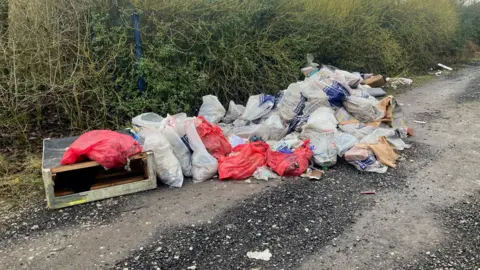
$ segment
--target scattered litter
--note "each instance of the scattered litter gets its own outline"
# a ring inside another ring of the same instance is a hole
[[[425,124],[428,122],[415,120],[414,122],[420,124]]]
[[[261,252],[253,251],[255,252],[247,252],[247,257],[258,260],[269,261],[272,256],[272,255],[269,250],[270,249],[267,249]]]
[[[435,73],[435,76],[441,76],[442,72],[440,71],[439,71]]]
[[[447,66],[440,63],[439,62],[438,66],[450,71],[454,71],[453,70],[452,68]]]
[[[305,173],[300,176],[303,178],[309,178],[311,180],[320,180],[322,177],[324,173],[324,171],[316,169],[309,168]]]
[[[376,193],[376,191],[374,190],[370,191],[364,191],[359,194],[366,195],[375,195]]]
[[[406,78],[387,78],[387,80],[390,86],[394,89],[396,89],[401,86],[410,86],[413,82],[413,80]]]

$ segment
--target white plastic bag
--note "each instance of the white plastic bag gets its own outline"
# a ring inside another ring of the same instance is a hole
[[[267,114],[271,111],[275,104],[275,99],[273,96],[261,94],[261,95],[250,96],[246,105],[245,110],[240,119],[249,121],[253,121],[262,117]]]
[[[144,113],[142,114],[137,116],[132,119],[132,124],[135,126],[143,128],[143,127],[158,128],[161,126],[161,123],[163,119],[161,116],[155,113]]]
[[[203,101],[202,106],[200,107],[198,115],[200,116],[204,116],[207,121],[211,123],[217,123],[221,121],[224,116],[226,112],[225,108],[223,106],[219,101],[217,97],[212,95],[207,95],[202,97]]]
[[[161,124],[163,125],[162,130],[163,134],[170,144],[172,148],[174,154],[178,160],[181,166],[183,174],[188,177],[192,177],[192,164],[191,160],[192,156],[191,152],[179,136],[175,130],[176,123],[176,119],[168,115]]]
[[[192,159],[192,169],[193,181],[197,183],[199,182],[203,182],[211,178],[217,174],[218,166],[218,162],[213,156],[209,154],[196,130],[195,123],[195,119],[190,119],[186,121],[185,126],[186,131],[190,145],[193,150]]]
[[[268,131],[269,134],[268,138],[262,138],[265,140],[279,140],[283,138],[286,134],[287,133],[287,129],[282,122],[282,120],[279,115],[275,114],[273,114],[262,123]]]
[[[328,97],[323,90],[326,87],[317,81],[311,78],[307,78],[305,81],[296,83],[290,84],[286,91],[290,91],[300,93],[306,98],[305,105],[303,112],[304,115],[309,115],[313,112],[320,107],[331,107],[328,101]]]
[[[282,119],[289,121],[293,119],[298,115],[302,114],[306,106],[307,97],[298,91],[285,90],[280,93],[280,99],[277,106],[278,113]]]
[[[316,111],[312,113],[308,119],[307,123],[301,128],[304,130],[311,130],[317,132],[331,132],[335,131],[338,124],[337,118],[336,120],[333,109],[329,107],[319,107]]]
[[[384,117],[384,113],[379,110],[375,105],[379,102],[374,99],[369,99],[353,96],[349,96],[343,103],[346,110],[357,119],[361,122],[368,123],[380,119]]]
[[[140,131],[139,136],[140,140],[143,141],[143,146],[144,151],[152,151],[155,159],[155,168],[157,176],[161,182],[173,187],[182,187],[184,178],[181,166],[179,162],[173,153],[172,149],[168,141],[163,135],[161,130],[147,127],[145,127]]]
[[[313,159],[315,164],[319,166],[325,166],[330,167],[335,165],[337,161],[337,155],[338,151],[335,142],[335,137],[334,132],[323,132],[321,133],[310,130],[302,134],[302,137],[310,139],[310,145],[313,146]]]
[[[337,132],[336,134],[335,132],[335,143],[337,147],[338,151],[338,156],[343,157],[344,154],[350,149],[355,146],[358,142],[358,141],[353,135],[346,133],[341,132]]]
[[[245,110],[245,106],[235,104],[234,101],[230,101],[229,106],[229,108],[225,116],[222,121],[222,122],[227,123],[231,123],[238,119],[244,112]]]

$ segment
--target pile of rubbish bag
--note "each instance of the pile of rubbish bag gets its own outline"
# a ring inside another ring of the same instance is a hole
[[[395,169],[399,151],[411,147],[402,140],[412,135],[412,130],[407,126],[401,108],[393,96],[387,96],[380,100],[375,98],[386,94],[380,87],[387,84],[386,78],[380,75],[352,73],[329,66],[323,66],[313,63],[313,57],[308,56],[308,66],[302,69],[306,80],[291,84],[275,96],[266,94],[251,95],[244,106],[231,100],[227,110],[215,95],[203,96],[203,102],[196,117],[190,117],[183,113],[163,117],[154,113],[145,113],[132,118],[131,142],[123,143],[118,150],[121,157],[125,156],[125,152],[138,153],[140,145],[143,151],[153,151],[157,178],[168,186],[181,187],[185,177],[192,177],[194,182],[202,182],[217,177],[221,180],[239,180],[253,177],[266,180],[287,176],[300,176],[310,169],[333,167],[341,157],[357,169],[364,172],[385,173],[390,166]],[[68,162],[75,162],[75,158],[70,156]],[[80,155],[89,156],[84,150]],[[117,161],[109,161],[117,166]]]

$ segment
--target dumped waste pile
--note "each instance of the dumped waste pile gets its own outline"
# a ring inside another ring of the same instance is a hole
[[[401,108],[393,96],[387,96],[380,99],[375,98],[386,94],[380,87],[388,83],[386,78],[380,75],[352,73],[329,66],[320,66],[308,55],[308,66],[302,69],[306,80],[293,83],[276,95],[261,94],[250,96],[245,105],[237,104],[231,100],[227,110],[214,95],[205,95],[197,116],[188,116],[184,113],[163,117],[151,112],[142,114],[132,119],[133,127],[130,131],[131,146],[123,144],[118,155],[123,157],[126,150],[129,154],[139,152],[137,144],[145,151],[153,151],[157,178],[168,186],[181,187],[185,177],[192,177],[194,182],[201,182],[217,177],[221,180],[240,180],[252,177],[265,180],[287,177],[322,175],[314,172],[335,166],[338,159],[342,158],[357,169],[364,172],[385,173],[390,167],[395,169],[399,151],[411,147],[402,140],[413,135],[404,118]],[[94,160],[101,164],[111,158],[98,158],[98,152]],[[71,158],[61,164],[74,163],[75,158]],[[81,152],[88,157],[88,152]]]

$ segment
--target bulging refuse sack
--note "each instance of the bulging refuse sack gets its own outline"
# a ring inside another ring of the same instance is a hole
[[[301,114],[305,115],[309,115],[313,112],[320,107],[329,107],[330,105],[328,99],[328,97],[323,90],[326,86],[321,85],[319,81],[308,77],[305,81],[296,83],[290,84],[286,91],[290,91],[298,93],[301,93],[300,99],[303,95],[303,98],[306,99],[305,104],[303,111],[296,110],[296,116]],[[304,105],[300,103],[301,107]]]
[[[292,154],[273,151],[268,150],[267,157],[267,163],[270,168],[276,173],[281,176],[299,176],[305,172],[308,168],[310,159],[311,159],[313,154],[309,147],[309,142],[310,141],[306,140],[301,148],[297,148]]]
[[[278,103],[276,108],[280,117],[285,120],[289,121],[293,119],[298,115],[302,115],[304,110],[306,106],[306,102],[308,101],[307,97],[301,92],[295,91],[285,90],[280,92],[278,100]]]
[[[379,110],[376,106],[378,102],[373,98],[373,100],[359,97],[349,96],[343,103],[344,107],[350,114],[361,122],[366,123],[375,121],[384,118],[385,114]]]
[[[262,123],[262,124],[268,132],[269,133],[268,138],[262,138],[265,140],[279,140],[283,138],[286,134],[288,130],[286,126],[284,125],[280,116],[276,114],[273,114]]]
[[[303,131],[310,130],[317,132],[335,132],[338,124],[337,118],[336,120],[333,109],[329,107],[322,107],[319,108],[309,116],[307,123],[302,128]]]
[[[228,123],[226,124],[232,123],[240,117],[245,111],[246,107],[242,105],[236,105],[234,101],[230,101],[229,106],[229,108],[225,116],[222,121],[224,123]]]
[[[210,154],[216,158],[224,157],[231,153],[232,148],[225,136],[224,136],[222,131],[217,125],[210,123],[203,117],[199,116],[196,120],[200,122],[196,128],[197,132],[201,139],[205,147]]]
[[[173,117],[168,115],[163,121],[162,133],[169,142],[175,156],[179,162],[181,166],[184,176],[191,177],[192,175],[192,165],[191,161],[192,155],[188,147],[177,133],[175,129],[176,125],[176,119]]]
[[[195,125],[195,119],[190,119],[186,121],[185,126],[189,142],[190,145],[193,151],[192,158],[192,171],[193,181],[197,183],[199,182],[203,182],[210,179],[217,174],[218,164],[217,160],[213,156],[209,154],[197,132]]]
[[[141,127],[159,128],[161,125],[163,118],[159,115],[155,113],[144,113],[137,116],[132,119],[132,123],[134,126]]]
[[[353,147],[358,143],[358,141],[353,135],[346,133],[340,132],[336,132],[335,135],[335,144],[337,148],[338,152],[338,156],[343,157],[346,152]]]
[[[345,99],[350,95],[349,91],[343,85],[337,81],[335,81],[330,79],[326,79],[319,82],[324,86],[323,90],[328,97],[329,102],[331,106],[340,107],[342,107],[342,104]]]
[[[302,138],[306,138],[310,139],[310,143],[312,147],[313,155],[313,159],[314,163],[318,166],[323,166],[330,167],[336,165],[337,161],[338,150],[335,143],[335,132],[317,132],[312,130],[308,130],[302,133]]]
[[[148,127],[144,127],[138,134],[141,141],[143,141],[143,147],[144,151],[152,151],[155,159],[155,169],[157,177],[160,181],[169,186],[176,187],[182,187],[184,178],[180,163],[174,154],[170,144],[163,134],[161,130]]]
[[[275,97],[268,95],[262,94],[260,95],[250,96],[247,102],[245,110],[240,119],[248,121],[253,121],[261,118],[270,112],[274,108],[275,104]]]
[[[211,123],[217,123],[221,121],[225,115],[226,111],[222,104],[221,104],[216,96],[211,95],[207,95],[202,97],[203,101],[203,103],[200,108],[199,111],[198,115],[201,116],[205,117],[206,120]]]
[[[255,142],[239,145],[234,148],[234,155],[223,157],[218,160],[219,164],[218,165],[219,179],[222,180],[227,179],[240,180],[245,179],[251,177],[258,168],[266,165],[267,154],[267,150],[269,150],[269,145],[262,141],[257,141]]]

